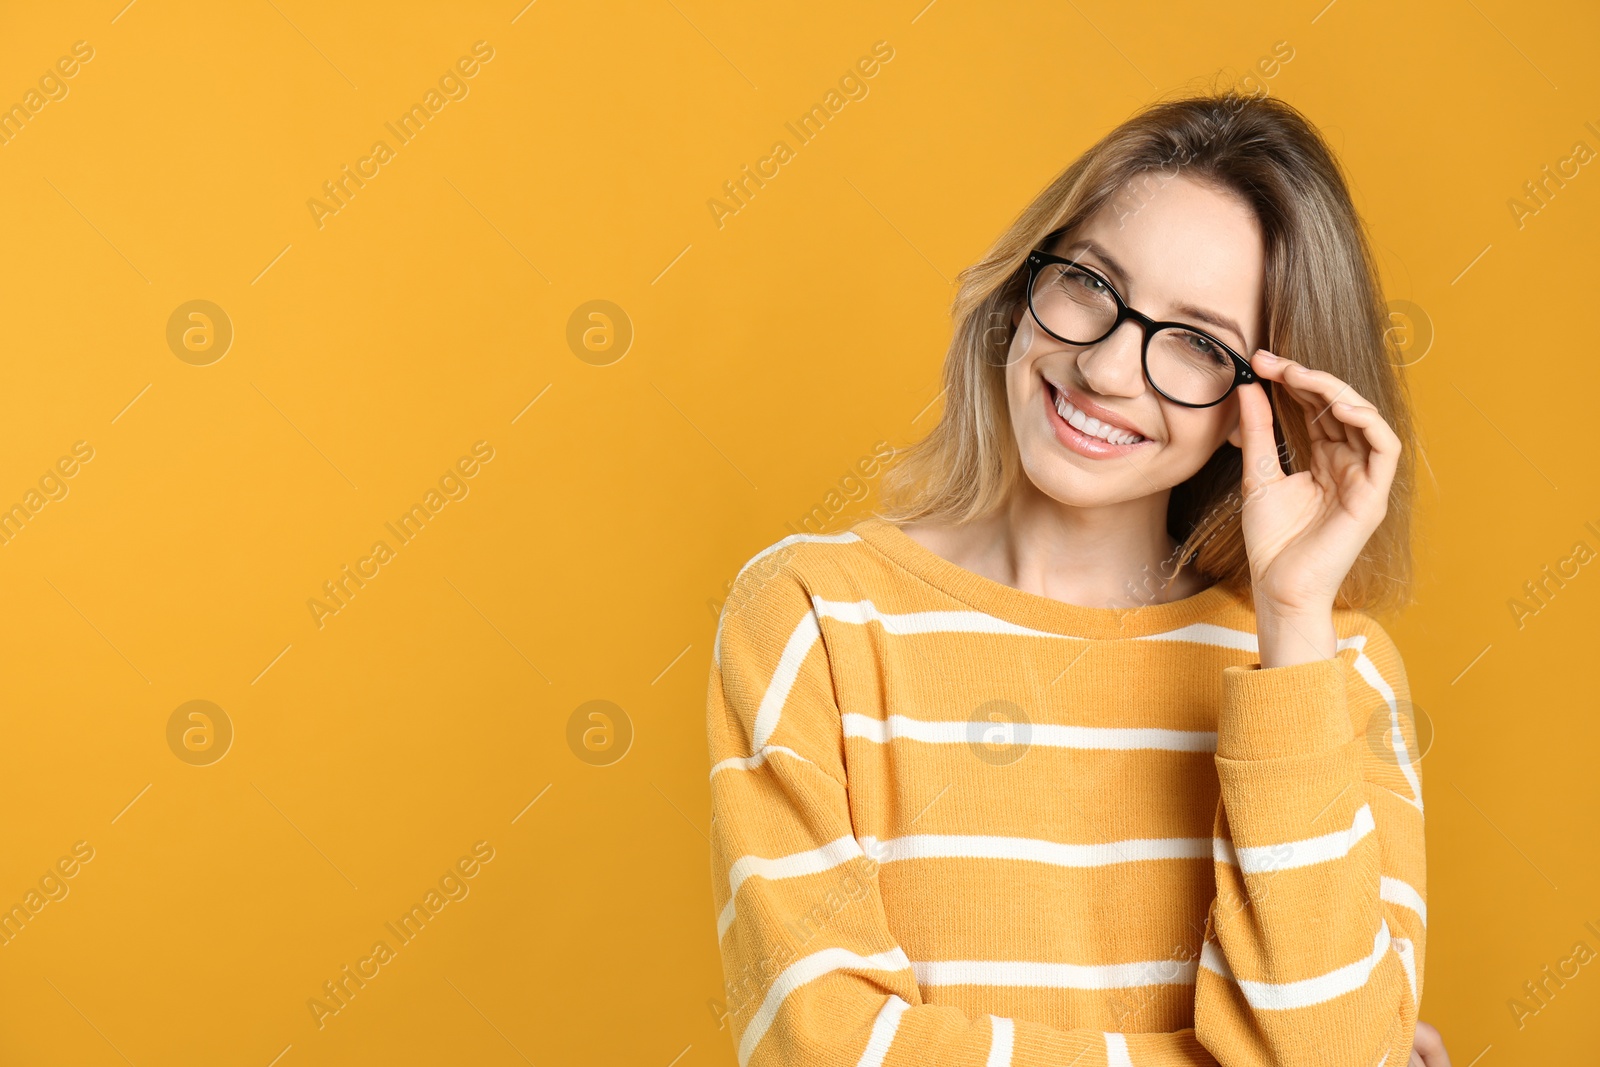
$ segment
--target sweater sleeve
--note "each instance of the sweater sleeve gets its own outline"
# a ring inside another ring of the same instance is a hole
[[[817,615],[802,579],[784,570],[753,589],[736,590],[723,609],[708,687],[707,730],[711,772],[713,894],[727,999],[722,1017],[730,1028],[740,1067],[903,1067],[1011,1064],[1019,1067],[1215,1065],[1190,1028],[1173,1033],[1109,1034],[1097,1030],[1061,1029],[1019,1017],[971,1016],[954,1006],[924,1003],[911,962],[891,931],[876,877],[878,863],[855,836],[846,784],[841,714]]]
[[[1362,612],[1350,612],[1334,659],[1275,668],[1229,667],[1223,670],[1215,762],[1221,786],[1214,836],[1216,886],[1196,981],[1196,1035],[1222,1064],[1406,1064],[1410,1056],[1422,989],[1425,913],[1425,854],[1419,752],[1408,683],[1398,650],[1382,627]]]

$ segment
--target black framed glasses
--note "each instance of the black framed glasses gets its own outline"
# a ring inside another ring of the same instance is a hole
[[[1182,406],[1202,409],[1220,403],[1239,385],[1258,381],[1247,359],[1210,334],[1187,323],[1156,320],[1128,306],[1108,280],[1083,263],[1036,249],[1028,254],[1028,304],[1035,321],[1053,338],[1078,347],[1104,340],[1126,320],[1133,319],[1140,325],[1142,337],[1141,364],[1146,381],[1161,395]]]

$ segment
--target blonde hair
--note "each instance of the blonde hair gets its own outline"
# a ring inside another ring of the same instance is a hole
[[[1153,104],[1112,130],[1074,161],[1029,204],[981,260],[960,271],[952,312],[955,327],[943,368],[945,404],[938,426],[904,451],[885,477],[878,517],[896,523],[963,524],[1002,507],[1023,472],[1009,416],[1004,372],[1016,308],[1025,307],[1026,256],[1050,235],[1078,227],[1134,183],[1163,181],[1180,174],[1237,196],[1252,207],[1265,235],[1265,349],[1335,375],[1372,403],[1401,440],[1402,451],[1384,518],[1339,588],[1337,607],[1395,611],[1411,602],[1415,432],[1398,352],[1389,345],[1389,315],[1368,237],[1332,151],[1307,119],[1288,102],[1230,90]],[[1176,567],[1192,564],[1199,573],[1248,594],[1250,573],[1240,523],[1242,452],[1226,441],[1197,473],[1171,490],[1166,528],[1177,543]],[[1310,446],[1299,404],[1267,382],[1281,458],[1290,474],[1304,469]]]

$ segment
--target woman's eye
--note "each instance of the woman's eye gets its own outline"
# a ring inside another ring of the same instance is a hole
[[[1224,365],[1229,361],[1226,353],[1218,346],[1205,337],[1197,334],[1189,333],[1188,336],[1191,346],[1197,355],[1210,358],[1220,365]]]
[[[1099,278],[1081,271],[1073,270],[1068,272],[1068,277],[1080,287],[1097,294],[1108,291]]]

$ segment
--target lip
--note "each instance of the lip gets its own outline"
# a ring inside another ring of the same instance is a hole
[[[1107,458],[1123,456],[1151,443],[1151,439],[1126,420],[1083,398],[1071,390],[1060,388],[1045,379],[1046,388],[1043,392],[1048,419],[1059,441],[1070,450],[1091,458]],[[1055,392],[1059,392],[1067,401],[1089,416],[1129,432],[1141,434],[1145,439],[1135,443],[1115,445],[1098,438],[1082,433],[1065,421],[1055,409]]]

